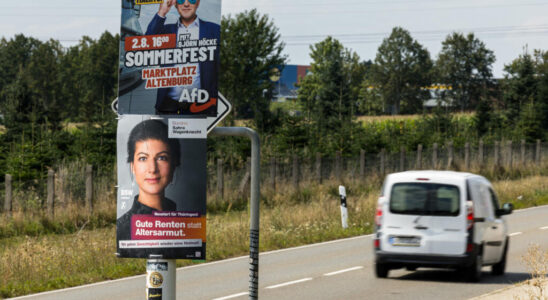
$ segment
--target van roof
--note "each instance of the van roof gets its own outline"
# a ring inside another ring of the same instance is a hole
[[[449,171],[427,170],[420,170],[418,171],[409,171],[394,173],[388,175],[391,180],[415,180],[418,178],[425,178],[432,179],[434,178],[440,180],[464,180],[468,178],[475,177],[483,177],[472,173],[464,172]]]

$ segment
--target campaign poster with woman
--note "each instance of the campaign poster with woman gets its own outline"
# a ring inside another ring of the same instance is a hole
[[[165,259],[181,258],[194,259],[205,259],[206,239],[206,158],[206,146],[205,139],[180,139],[170,138],[168,123],[167,119],[149,115],[123,115],[118,122],[117,148],[118,190],[117,199],[117,252],[119,257],[149,258],[153,255],[160,255]]]
[[[122,0],[122,12],[119,75],[118,114],[194,115],[203,115],[213,117],[217,115],[220,41],[221,0]]]

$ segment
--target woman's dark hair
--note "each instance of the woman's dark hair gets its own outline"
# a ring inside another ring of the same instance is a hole
[[[146,120],[136,125],[130,133],[127,145],[127,154],[128,152],[127,162],[132,163],[133,161],[137,142],[152,139],[161,141],[168,145],[171,161],[171,165],[176,168],[180,163],[180,147],[178,139],[172,139],[168,138],[168,127],[161,120]]]

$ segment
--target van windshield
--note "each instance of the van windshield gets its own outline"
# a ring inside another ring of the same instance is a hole
[[[390,197],[390,212],[398,214],[429,215],[440,216],[457,216],[459,213],[459,203],[460,195],[458,186],[441,184],[427,183],[398,183],[393,185]]]

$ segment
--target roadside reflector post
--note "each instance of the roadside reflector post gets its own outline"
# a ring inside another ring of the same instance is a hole
[[[342,227],[344,228],[348,228],[348,215],[346,197],[346,191],[344,186],[340,185],[339,188],[340,200],[341,204],[340,205],[341,211],[341,215]]]
[[[260,182],[260,142],[259,135],[252,129],[244,127],[215,127],[210,133],[217,136],[235,136],[248,137],[251,141],[252,145],[251,150],[251,188],[250,211],[250,258],[249,299],[253,300],[258,299],[259,265],[259,216]]]
[[[151,255],[146,264],[146,269],[147,273],[146,278],[146,300],[163,299],[176,299],[176,259],[168,259],[154,258],[156,255]]]

